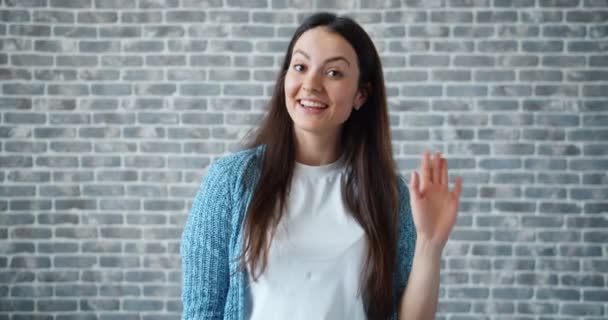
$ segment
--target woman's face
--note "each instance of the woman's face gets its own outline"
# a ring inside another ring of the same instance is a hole
[[[304,133],[327,134],[338,134],[343,123],[347,120],[354,108],[360,107],[364,101],[364,96],[358,85],[359,71],[357,55],[351,45],[340,35],[329,31],[323,27],[317,27],[304,32],[296,42],[293,48],[290,64],[285,77],[285,99],[288,112],[293,121],[296,135]]]

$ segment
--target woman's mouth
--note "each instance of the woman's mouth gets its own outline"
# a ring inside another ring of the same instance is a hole
[[[322,112],[323,110],[328,108],[328,105],[317,101],[310,100],[304,99],[299,99],[301,100],[297,100],[298,106],[302,108],[308,113],[316,114]]]

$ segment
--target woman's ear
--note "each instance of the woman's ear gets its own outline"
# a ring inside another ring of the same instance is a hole
[[[355,110],[359,110],[367,100],[371,87],[372,86],[368,83],[365,84],[359,87],[359,89],[356,94],[354,101],[353,106]]]

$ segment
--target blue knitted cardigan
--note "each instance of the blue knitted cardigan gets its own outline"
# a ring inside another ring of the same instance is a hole
[[[248,320],[251,307],[251,296],[249,291],[247,271],[240,268],[238,258],[242,251],[244,218],[259,176],[264,147],[260,146],[235,153],[216,160],[210,167],[195,197],[182,234],[180,249],[182,264],[182,292],[181,297],[183,305],[182,320],[223,319]],[[399,214],[397,268],[394,277],[393,293],[394,309],[392,319],[396,319],[396,312],[401,294],[406,286],[413,260],[416,235],[411,213],[408,190],[403,179],[399,177]]]

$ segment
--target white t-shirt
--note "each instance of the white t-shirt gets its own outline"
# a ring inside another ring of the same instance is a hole
[[[250,276],[250,282],[252,297],[252,309],[251,320],[318,319],[366,319],[362,299],[362,284],[361,273],[367,248],[364,230],[350,215],[343,201],[341,190],[341,179],[344,174],[343,157],[336,162],[321,166],[310,166],[296,163],[293,174],[291,190],[286,203],[286,211],[279,223],[269,251],[267,268],[255,283]]]

